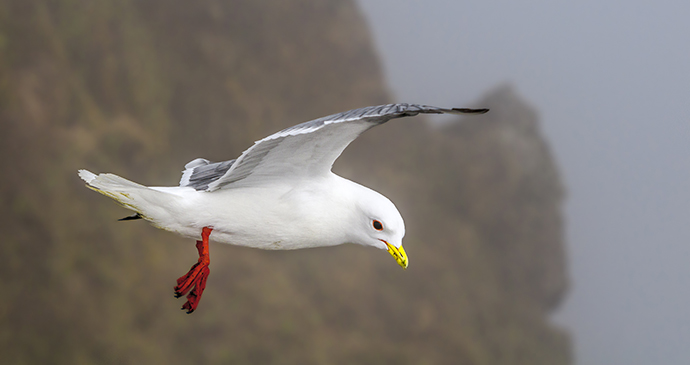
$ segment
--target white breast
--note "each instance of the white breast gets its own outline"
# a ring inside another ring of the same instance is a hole
[[[191,238],[197,238],[202,227],[210,225],[214,228],[209,239],[218,242],[264,249],[293,249],[336,245],[348,242],[348,229],[353,208],[352,196],[348,192],[352,183],[331,173],[321,178],[300,182],[280,183],[255,187],[245,187],[234,189],[225,189],[212,192],[197,192],[184,198],[185,203],[174,216],[178,218],[176,222],[168,222],[165,228]]]

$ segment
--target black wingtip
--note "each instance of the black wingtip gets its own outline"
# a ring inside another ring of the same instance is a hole
[[[462,108],[453,108],[452,110],[460,113],[467,114],[484,114],[488,112],[490,110],[487,108],[480,109]]]
[[[141,219],[143,218],[141,214],[139,213],[138,213],[119,219],[118,220],[118,221],[122,221],[135,220]]]

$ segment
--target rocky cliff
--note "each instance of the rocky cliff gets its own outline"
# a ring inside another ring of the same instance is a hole
[[[365,23],[353,1],[300,0],[286,3],[240,0],[51,1],[0,0],[0,169],[0,202],[4,208],[0,213],[0,275],[5,293],[0,302],[0,352],[7,363],[315,363],[379,363],[570,364],[569,337],[548,323],[548,312],[558,305],[566,289],[561,216],[562,188],[555,165],[539,130],[536,113],[509,88],[499,88],[476,104],[493,108],[489,115],[456,122],[441,129],[428,127],[421,118],[396,121],[370,131],[352,145],[334,167],[337,172],[372,187],[395,200],[407,222],[410,268],[403,272],[384,252],[353,246],[285,252],[269,252],[212,244],[211,277],[198,311],[187,317],[172,296],[173,283],[197,258],[193,243],[139,222],[115,222],[128,212],[85,188],[74,172],[79,168],[113,172],[148,185],[175,185],[183,165],[197,156],[217,160],[235,157],[255,140],[286,126],[346,109],[390,101]]]

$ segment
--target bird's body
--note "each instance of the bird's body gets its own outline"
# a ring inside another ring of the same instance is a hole
[[[379,195],[374,191],[334,174],[330,173],[318,179],[279,181],[268,185],[220,190],[211,194],[188,187],[141,187],[140,197],[156,197],[147,204],[143,204],[138,210],[141,215],[158,227],[191,238],[197,238],[201,229],[206,226],[214,227],[212,240],[217,242],[270,250],[288,250],[322,246],[332,246],[355,241],[350,232],[343,229],[353,218],[352,212],[357,210],[356,201],[358,197]]]
[[[297,125],[258,141],[235,160],[213,163],[203,159],[195,159],[186,165],[179,187],[146,187],[112,174],[96,174],[80,169],[79,176],[93,189],[116,200],[137,213],[132,219],[143,218],[160,228],[191,238],[202,236],[203,241],[197,241],[200,258],[189,273],[179,279],[175,294],[184,295],[193,287],[184,308],[191,312],[196,308],[208,275],[208,240],[268,250],[287,250],[353,243],[387,249],[401,266],[407,267],[408,259],[401,245],[405,230],[402,217],[392,202],[377,192],[332,173],[331,166],[347,145],[364,131],[394,118],[426,113],[446,113],[469,114],[485,113],[487,109],[444,109],[420,105],[391,104],[352,110]]]

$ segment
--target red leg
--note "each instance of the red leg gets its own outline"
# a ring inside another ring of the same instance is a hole
[[[204,227],[202,230],[202,241],[197,241],[196,245],[199,255],[198,262],[192,266],[188,273],[177,279],[177,286],[174,288],[176,297],[178,298],[188,293],[187,298],[187,302],[183,305],[182,309],[187,310],[187,313],[192,313],[197,307],[206,285],[206,282],[210,272],[209,266],[210,262],[209,249],[209,238],[212,228]]]

